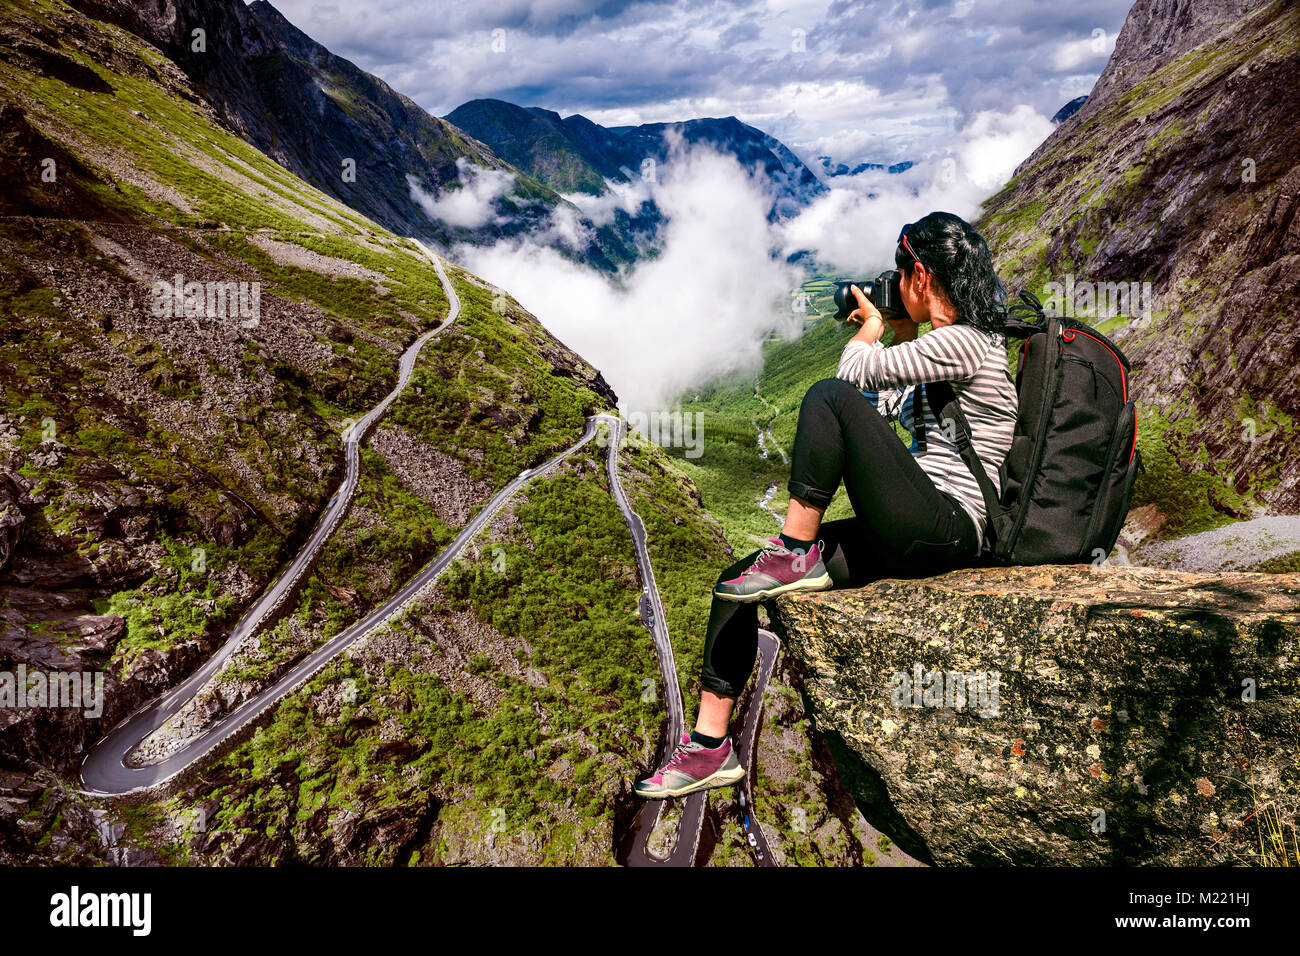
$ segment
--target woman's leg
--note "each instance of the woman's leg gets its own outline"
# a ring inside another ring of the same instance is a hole
[[[974,552],[975,528],[957,503],[937,489],[874,406],[851,383],[832,378],[814,384],[803,400],[796,434],[789,487],[792,498],[784,533],[802,540],[820,539],[818,557],[834,587],[857,587],[890,573],[938,569],[944,562],[959,562],[962,552]],[[715,587],[700,678],[702,689],[695,733],[711,738],[725,737],[734,703],[752,673],[757,654],[757,607],[753,602],[718,599]],[[697,748],[681,763],[673,763],[634,788],[641,796],[662,797],[720,785],[718,774],[733,776],[740,773],[729,748],[718,746],[726,761],[719,769]],[[821,524],[821,516],[843,479],[857,517]],[[755,552],[723,571],[718,587],[750,568],[762,552]],[[664,781],[683,785],[674,791]],[[697,772],[683,775],[682,766]],[[930,546],[917,550],[916,542]]]
[[[791,476],[788,487],[791,497],[796,527],[811,534],[786,533],[807,541],[818,535],[811,519],[820,517],[843,479],[854,513],[862,523],[862,535],[901,571],[927,564],[918,560],[924,550],[927,558],[938,557],[939,545],[953,543],[953,560],[969,557],[975,546],[975,530],[964,510],[937,488],[875,406],[851,383],[838,379],[825,379],[812,386],[803,398],[791,460]]]
[[[792,455],[788,488],[791,498],[782,535],[785,547],[766,550],[735,577],[717,582],[715,597],[745,604],[789,593],[821,590],[833,585],[817,545],[822,516],[842,480],[866,538],[901,570],[921,568],[948,548],[962,557],[973,556],[977,534],[964,509],[938,490],[878,410],[853,384],[840,379],[825,379],[810,387],[801,405]]]
[[[818,508],[792,495],[789,502],[782,530],[783,534],[794,540],[813,541],[817,538],[825,508]]]
[[[755,605],[713,599],[701,677],[703,690],[692,742],[678,746],[669,760],[657,773],[634,784],[633,791],[639,798],[654,799],[677,797],[702,790],[735,785],[747,774],[727,737],[729,721],[736,698],[749,679],[757,656],[757,610]],[[828,522],[820,528],[825,565],[835,587],[859,587],[890,572],[857,518]],[[724,579],[746,565],[753,555],[723,572]],[[716,747],[698,737],[723,738]]]
[[[702,703],[702,716],[707,727],[697,721],[696,728],[700,733],[715,737],[724,735],[731,708],[752,671],[757,655],[757,604],[719,600],[715,595],[712,601],[706,633],[703,664],[700,676],[702,694],[710,694],[708,704]],[[746,569],[761,552],[757,550],[724,570],[719,577],[719,582],[732,578]]]
[[[757,604],[721,600],[715,597],[712,602],[705,643],[704,658],[700,676],[701,702],[694,730],[709,737],[725,737],[734,703],[750,676],[757,657]],[[835,587],[859,587],[881,576],[888,570],[864,538],[862,526],[856,518],[826,522],[820,529],[824,563]],[[730,579],[747,567],[760,552],[754,552],[721,573],[719,581]]]

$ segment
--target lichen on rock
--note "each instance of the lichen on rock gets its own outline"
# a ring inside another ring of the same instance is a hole
[[[1098,865],[1261,863],[1259,809],[1270,803],[1288,833],[1295,824],[1300,788],[1296,746],[1300,731],[1300,574],[1187,574],[1146,568],[1080,566],[963,569],[932,578],[879,581],[860,589],[783,597],[774,603],[773,625],[806,669],[804,685],[818,733],[830,739],[868,819],[893,820],[896,839],[908,853],[939,864]],[[984,674],[984,700],[954,701],[947,685]],[[920,669],[922,688],[910,687]]]

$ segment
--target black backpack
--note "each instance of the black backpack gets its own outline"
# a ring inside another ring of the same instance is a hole
[[[968,424],[948,382],[927,383],[926,397],[941,418],[954,422],[958,450],[981,488],[988,514],[983,554],[989,563],[1021,565],[1096,562],[1109,556],[1125,519],[1138,471],[1143,468],[1136,444],[1136,409],[1128,393],[1128,359],[1104,334],[1071,318],[1045,314],[1037,297],[1022,291],[1021,302],[1006,311],[1007,338],[1023,338],[1015,384],[1019,398],[1017,422],[1008,455],[1000,470],[1000,500],[971,443]]]

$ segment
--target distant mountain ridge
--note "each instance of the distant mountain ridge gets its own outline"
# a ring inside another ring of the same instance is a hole
[[[495,153],[559,192],[604,193],[606,180],[625,182],[643,173],[649,160],[657,166],[668,160],[675,137],[688,146],[706,145],[734,158],[746,169],[757,169],[773,197],[773,210],[776,215],[791,215],[827,190],[825,186],[791,149],[772,136],[731,116],[606,128],[577,113],[563,118],[556,112],[536,107],[522,107],[497,99],[475,99],[459,106],[443,118],[492,148]]]
[[[841,162],[837,163],[828,155],[817,156],[822,169],[823,175],[832,178],[844,176],[855,176],[868,171],[885,171],[890,174],[900,174],[913,167],[914,163],[910,161],[903,161],[898,163],[887,165],[880,163],[862,162],[851,168],[845,163]]]
[[[1051,121],[1054,125],[1058,125],[1073,116],[1087,101],[1089,97],[1085,94],[1071,100],[1065,104],[1052,116]]]

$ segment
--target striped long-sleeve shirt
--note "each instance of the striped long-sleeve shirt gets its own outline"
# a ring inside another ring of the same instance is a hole
[[[895,419],[913,438],[911,452],[938,489],[957,497],[974,522],[982,547],[987,518],[986,507],[977,482],[959,454],[952,435],[942,428],[929,401],[923,402],[927,449],[921,454],[915,440],[913,412],[916,387],[931,381],[948,381],[970,427],[972,444],[994,486],[1000,491],[1000,469],[1011,445],[1018,405],[1017,394],[1009,371],[1005,338],[962,323],[939,327],[911,341],[884,348],[879,344],[849,340],[841,356],[837,376],[858,385],[886,419]]]

